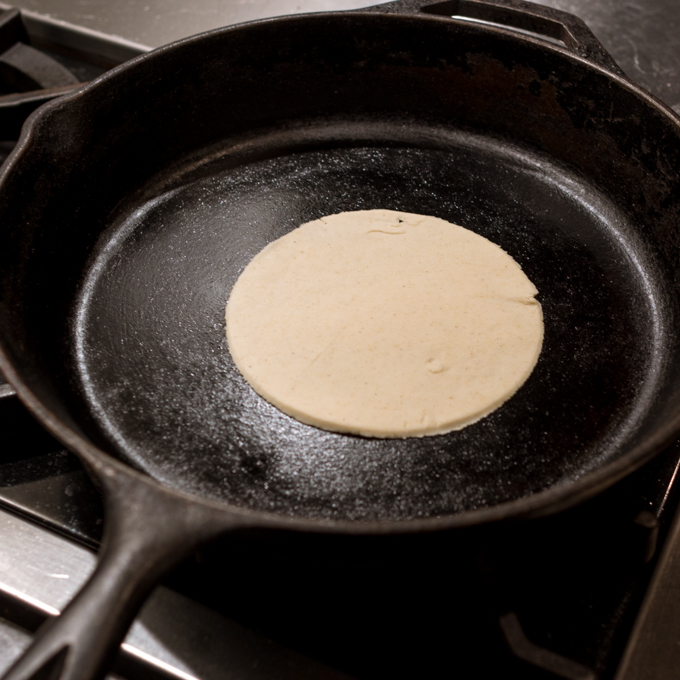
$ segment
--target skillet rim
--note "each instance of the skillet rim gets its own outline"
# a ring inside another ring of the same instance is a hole
[[[119,473],[191,504],[197,503],[230,516],[245,526],[317,533],[372,534],[403,534],[461,528],[489,524],[508,519],[527,519],[556,513],[583,502],[610,487],[660,453],[680,435],[680,410],[652,435],[619,458],[568,482],[561,482],[545,490],[495,505],[446,515],[398,520],[336,520],[307,518],[249,509],[189,493],[161,483],[94,445],[67,426],[33,393],[11,362],[0,337],[0,370],[14,388],[19,399],[47,430],[85,463],[88,470],[97,479]],[[328,20],[344,19],[348,16],[382,17],[388,20],[453,23],[485,33],[498,34],[535,45],[602,74],[617,86],[627,90],[661,115],[680,130],[680,116],[658,99],[622,74],[615,72],[579,55],[567,47],[506,28],[418,12],[392,10],[388,4],[357,10],[308,13],[263,19],[215,29],[175,41],[125,62],[72,92],[45,104],[32,113],[24,124],[18,141],[0,172],[0,193],[4,188],[7,178],[32,145],[40,142],[42,120],[52,111],[65,107],[96,90],[110,79],[122,78],[127,71],[156,56],[179,50],[213,36],[226,34],[259,24],[278,24],[281,31],[286,24],[319,19]]]

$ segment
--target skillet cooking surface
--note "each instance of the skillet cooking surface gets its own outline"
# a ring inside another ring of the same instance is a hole
[[[659,292],[644,272],[654,269],[651,255],[636,240],[632,226],[595,189],[551,162],[493,139],[438,129],[408,126],[350,123],[312,125],[245,139],[168,169],[140,194],[122,203],[100,241],[79,298],[75,335],[76,361],[86,401],[99,429],[94,436],[128,462],[171,487],[246,507],[314,518],[401,519],[453,513],[506,502],[573,480],[630,450],[641,415],[649,408],[663,354],[654,310]],[[420,439],[378,440],[321,431],[284,415],[253,392],[232,364],[225,339],[224,308],[231,288],[248,261],[268,243],[309,220],[340,211],[385,208],[433,215],[472,229],[495,242],[517,260],[537,287],[546,322],[543,352],[531,377],[512,399],[487,418],[459,432]]]

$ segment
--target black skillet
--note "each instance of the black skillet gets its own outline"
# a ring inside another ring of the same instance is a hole
[[[0,177],[0,365],[29,409],[81,458],[103,490],[108,513],[98,570],[78,596],[7,675],[13,680],[47,676],[78,680],[101,676],[148,591],[164,571],[204,541],[238,529],[273,528],[311,532],[382,534],[438,530],[557,511],[593,495],[641,465],[678,434],[680,211],[680,124],[671,112],[624,77],[579,19],[547,8],[518,2],[464,0],[432,6],[416,0],[351,12],[288,17],[213,31],[138,58],[33,114]],[[477,231],[500,245],[519,262],[540,291],[546,329],[544,349],[534,373],[513,399],[486,419],[458,433],[421,439],[375,440],[324,432],[291,420],[254,394],[236,371],[226,349],[223,314],[230,288],[245,265],[264,245],[304,222],[333,212],[381,207],[435,215]],[[542,34],[544,38],[450,16],[487,20]]]

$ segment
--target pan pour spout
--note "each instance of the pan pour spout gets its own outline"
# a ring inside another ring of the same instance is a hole
[[[206,541],[245,525],[237,515],[230,519],[222,510],[215,510],[202,504],[187,502],[168,492],[159,485],[115,464],[98,471],[105,487],[106,528],[98,565],[88,582],[60,616],[43,624],[30,648],[4,676],[5,680],[37,680],[45,678],[56,680],[97,680],[103,678],[138,611],[149,593],[162,575]],[[164,518],[162,522],[148,522],[147,518],[153,513]]]

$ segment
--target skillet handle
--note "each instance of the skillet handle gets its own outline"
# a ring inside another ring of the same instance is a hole
[[[33,643],[4,676],[5,680],[100,680],[104,676],[139,609],[158,579],[168,570],[202,543],[242,525],[237,517],[175,496],[158,485],[115,465],[104,467],[100,472],[107,512],[104,539],[97,568],[86,584],[59,616],[45,623],[39,630]]]
[[[571,51],[610,72],[620,76],[627,77],[585,23],[575,15],[543,5],[522,0],[451,0],[434,4],[429,0],[400,0],[370,8],[375,11],[394,13],[415,14],[422,13],[450,17],[462,17],[486,22],[504,27],[518,29],[560,41]]]

